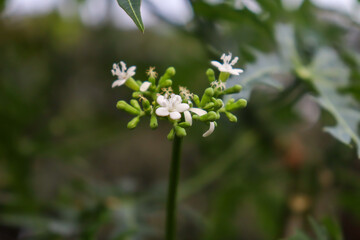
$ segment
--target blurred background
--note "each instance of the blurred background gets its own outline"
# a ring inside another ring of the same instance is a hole
[[[145,71],[152,65],[160,75],[169,65],[176,68],[175,85],[186,86],[195,93],[201,94],[208,83],[205,73],[212,60],[218,60],[223,52],[231,52],[241,59],[237,65],[245,70],[244,74],[232,79],[228,84],[239,83],[245,87],[241,96],[249,100],[247,108],[237,112],[238,124],[230,123],[224,118],[209,139],[200,137],[207,127],[200,124],[190,130],[184,142],[178,220],[178,239],[196,240],[341,239],[360,240],[360,162],[356,152],[359,144],[360,56],[360,2],[355,0],[161,0],[143,0],[141,9],[146,31],[141,33],[115,0],[0,0],[0,240],[33,239],[105,239],[114,240],[163,239],[166,189],[172,143],[165,138],[171,127],[163,121],[155,132],[150,129],[147,121],[142,121],[134,131],[125,127],[131,117],[115,108],[117,100],[129,100],[131,92],[124,87],[111,89],[114,79],[110,72],[113,62],[125,61],[130,66],[137,65],[136,79],[146,79]],[[340,142],[350,142],[346,135],[333,131],[323,132],[324,126],[335,126],[337,122],[350,124],[352,144],[348,146]],[[346,104],[356,109],[351,115],[344,111]],[[309,70],[317,76],[309,78]]]

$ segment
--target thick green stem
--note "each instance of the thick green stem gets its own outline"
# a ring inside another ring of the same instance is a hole
[[[175,135],[173,142],[172,159],[170,169],[169,179],[168,192],[166,211],[166,240],[174,240],[176,233],[176,216],[177,196],[177,192],[179,180],[180,170],[180,162],[181,148],[182,138]]]

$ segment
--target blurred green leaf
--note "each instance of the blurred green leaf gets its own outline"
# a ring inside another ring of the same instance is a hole
[[[360,159],[360,137],[358,133],[358,125],[360,122],[360,117],[359,106],[353,98],[347,95],[341,95],[338,91],[339,88],[349,84],[349,69],[343,64],[334,50],[326,47],[319,49],[310,67],[311,75],[310,79],[319,94],[316,99],[321,106],[332,114],[337,122],[336,126],[326,127],[323,129],[345,144],[350,145],[353,141],[357,149],[357,154]]]
[[[141,0],[117,0],[117,1],[119,5],[129,16],[134,22],[137,26],[141,32],[144,32],[144,25],[142,21],[140,9],[141,4]]]
[[[274,77],[275,74],[281,74],[286,72],[287,70],[282,63],[279,57],[275,54],[270,54],[266,55],[259,52],[255,52],[256,61],[254,63],[247,65],[243,74],[238,77],[232,77],[229,81],[228,87],[230,87],[236,84],[240,84],[243,86],[243,90],[239,93],[231,96],[237,99],[242,98],[249,99],[252,91],[254,88],[260,85],[264,85],[272,87],[278,90],[283,90],[283,85],[278,81]]]

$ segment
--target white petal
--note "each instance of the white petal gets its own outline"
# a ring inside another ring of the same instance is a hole
[[[136,66],[131,66],[127,71],[128,78],[129,77],[131,77],[135,75]]]
[[[184,115],[185,119],[186,122],[190,123],[190,127],[192,124],[192,117],[190,112],[188,111],[184,111]]]
[[[177,104],[175,107],[176,111],[181,112],[183,112],[189,109],[191,107],[186,103],[180,103],[181,104]]]
[[[159,95],[157,98],[157,102],[160,106],[165,107],[166,107],[167,103],[167,101],[163,95]]]
[[[228,71],[230,72],[229,73],[234,75],[238,75],[244,71],[241,69],[232,69]]]
[[[220,69],[222,66],[222,64],[217,61],[211,61],[211,64]]]
[[[121,86],[122,85],[126,82],[126,79],[120,79],[122,80],[117,80],[113,82],[112,87],[113,88],[117,86]]]
[[[140,91],[143,92],[147,91],[150,86],[151,86],[151,82],[147,81],[145,81],[145,83],[144,81],[140,87]]]
[[[121,71],[123,72],[126,71],[127,67],[126,69],[126,64],[122,61],[120,61],[120,63],[122,67]]]
[[[180,113],[175,111],[176,112],[170,112],[170,118],[174,120],[180,119],[181,118],[181,114]]]
[[[182,101],[182,99],[180,95],[174,95],[173,98],[173,103],[176,105],[180,104]]]
[[[169,112],[167,108],[163,107],[158,107],[160,108],[156,109],[156,114],[159,116],[168,116],[169,114]]]
[[[238,59],[238,57],[235,57],[230,64],[233,65],[235,65],[237,63]]]
[[[210,122],[210,126],[208,130],[209,131],[207,131],[201,136],[206,137],[207,137],[212,134],[215,129],[215,123],[214,122]]]
[[[200,116],[205,115],[207,112],[205,110],[198,108],[190,108],[189,110],[194,113]]]

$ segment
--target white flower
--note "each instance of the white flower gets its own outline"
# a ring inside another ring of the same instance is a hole
[[[157,98],[157,102],[161,107],[157,108],[155,113],[159,116],[164,116],[162,117],[169,116],[169,114],[171,119],[176,120],[181,118],[181,114],[180,113],[185,111],[189,109],[190,107],[187,103],[182,103],[182,99],[181,96],[175,94],[171,94],[169,98],[168,97],[166,93],[165,96],[161,95],[160,94]]]
[[[121,66],[121,68],[120,70],[119,64],[114,63],[113,65],[113,69],[111,71],[113,75],[114,76],[118,76],[118,79],[112,83],[112,88],[123,85],[126,81],[128,79],[135,75],[136,66],[132,66],[128,69],[127,70],[126,64],[122,61],[120,62]]]
[[[147,81],[145,81],[145,83],[144,81],[140,87],[140,91],[143,92],[147,91],[150,86],[151,86],[151,82]]]
[[[187,122],[191,124],[189,125],[192,125],[192,119],[190,111],[200,116],[205,115],[207,112],[205,110],[198,108],[190,108],[189,111],[184,111],[184,115],[186,123]],[[201,136],[206,137],[207,137],[212,134],[215,129],[215,124],[214,122],[210,122],[210,126],[208,130]]]
[[[223,64],[217,61],[211,61],[211,64],[218,68],[220,72],[227,72],[234,75],[238,75],[243,72],[243,70],[234,68],[232,66],[236,64],[238,60],[238,57],[235,57],[231,62],[232,56],[232,55],[230,52],[229,55],[225,55],[225,52],[221,57],[222,61],[223,59]]]

